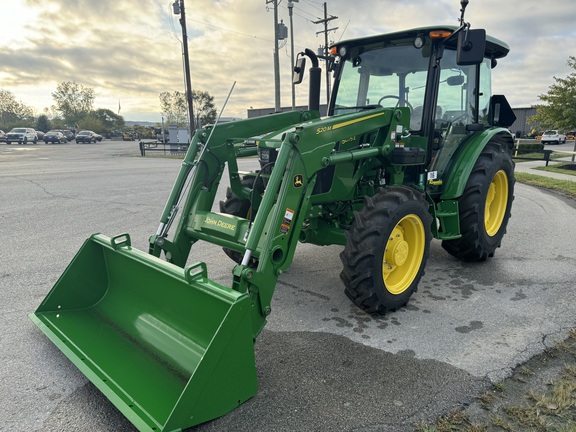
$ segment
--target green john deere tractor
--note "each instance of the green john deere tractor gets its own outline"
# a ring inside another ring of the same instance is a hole
[[[291,265],[298,242],[343,245],[341,278],[348,298],[368,313],[383,313],[403,307],[416,290],[426,265],[431,238],[439,239],[447,252],[464,261],[485,261],[500,246],[510,216],[515,178],[511,153],[513,138],[508,129],[515,118],[504,96],[491,95],[490,71],[509,50],[508,46],[463,22],[466,0],[462,0],[461,27],[443,26],[421,28],[341,42],[333,46],[328,64],[335,76],[327,117],[319,116],[320,70],[316,56],[308,49],[298,57],[294,81],[300,81],[309,58],[310,106],[308,111],[294,111],[206,127],[196,131],[147,253],[132,248],[128,233],[110,238],[97,233],[87,240],[31,319],[139,430],[146,431],[176,431],[224,415],[258,392],[253,344],[266,322],[278,276]],[[220,246],[231,257],[232,287],[209,280],[205,263],[186,264],[192,247],[200,239]],[[226,172],[231,183],[219,212],[212,211],[219,182]],[[260,169],[253,172],[239,172],[238,158],[258,156]],[[178,223],[172,237],[167,236],[174,221]]]

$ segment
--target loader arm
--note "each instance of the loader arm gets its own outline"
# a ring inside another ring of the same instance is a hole
[[[183,162],[160,220],[160,225],[156,234],[150,237],[150,253],[158,257],[165,251],[167,260],[181,267],[185,266],[193,242],[184,235],[184,227],[190,213],[210,211],[224,168],[225,162],[236,164],[236,157],[247,156],[251,153],[235,149],[235,144],[255,136],[261,135],[318,117],[320,113],[312,111],[293,111],[264,117],[220,124],[214,127],[210,126],[197,130],[192,139],[191,144]],[[179,211],[182,216],[172,242],[167,240],[168,230]],[[180,208],[181,202],[185,197],[184,207]],[[187,188],[187,195],[183,194]]]

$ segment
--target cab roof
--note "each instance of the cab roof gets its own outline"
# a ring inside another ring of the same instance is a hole
[[[383,43],[400,39],[413,38],[419,35],[427,35],[434,30],[445,30],[453,32],[460,27],[448,25],[441,25],[439,26],[432,26],[422,27],[396,32],[341,41],[332,45],[337,47],[342,46],[360,46],[364,45],[368,46]],[[502,41],[491,36],[487,35],[486,40],[485,57],[498,59],[506,56],[510,49],[508,45]],[[456,39],[448,45],[456,47]]]

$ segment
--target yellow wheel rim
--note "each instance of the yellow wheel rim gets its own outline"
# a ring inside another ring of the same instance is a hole
[[[484,217],[485,230],[489,236],[494,236],[499,230],[504,219],[508,200],[508,179],[506,174],[502,169],[495,174],[493,178],[488,191],[486,199]]]
[[[424,227],[420,218],[413,214],[409,214],[400,220],[391,233],[388,239],[383,259],[382,268],[382,275],[385,287],[391,293],[396,295],[401,293],[408,289],[417,275],[421,265],[425,249],[426,239]]]

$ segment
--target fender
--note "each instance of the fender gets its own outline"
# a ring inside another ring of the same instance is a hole
[[[462,146],[453,164],[441,198],[443,200],[457,199],[463,194],[467,181],[478,158],[488,143],[496,136],[506,141],[510,150],[513,148],[514,142],[513,136],[508,129],[499,127],[493,127],[472,136],[466,145]]]

